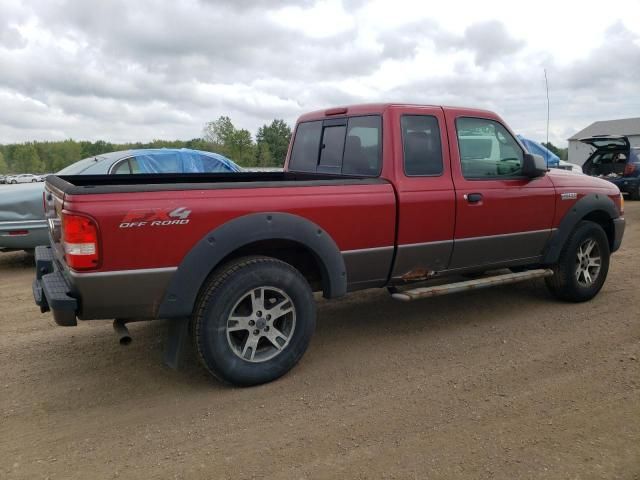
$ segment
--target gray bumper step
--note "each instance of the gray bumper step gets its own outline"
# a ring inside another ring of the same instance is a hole
[[[552,269],[537,269],[520,272],[501,274],[477,279],[435,286],[418,288],[397,292],[392,294],[392,298],[402,301],[410,301],[423,298],[439,296],[448,294],[500,285],[510,284],[537,278],[547,277],[553,275]]]

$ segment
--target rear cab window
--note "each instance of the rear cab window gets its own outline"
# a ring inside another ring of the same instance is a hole
[[[342,118],[337,118],[299,123],[296,129],[289,167],[290,171],[367,176],[379,176],[382,162],[381,128],[381,117],[377,115],[367,115]]]

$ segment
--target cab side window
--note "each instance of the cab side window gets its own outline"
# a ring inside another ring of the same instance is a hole
[[[401,118],[401,124],[404,158],[404,171],[406,176],[438,176],[442,174],[443,170],[443,164],[440,131],[436,117],[424,115],[403,115]]]
[[[462,172],[466,179],[511,178],[516,178],[521,176],[523,161],[523,150],[513,136],[498,122],[487,119],[462,117],[456,120],[457,136]]]

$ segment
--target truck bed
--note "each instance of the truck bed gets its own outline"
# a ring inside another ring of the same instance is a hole
[[[90,271],[72,271],[66,268],[60,239],[53,240],[54,251],[73,290],[83,291],[83,301],[77,315],[82,319],[131,316],[154,318],[171,279],[193,249],[200,244],[215,241],[215,252],[222,251],[219,228],[236,220],[285,216],[314,227],[313,234],[328,238],[344,259],[349,290],[384,285],[387,281],[394,253],[396,202],[393,185],[385,179],[285,172],[242,172],[220,174],[65,176],[49,176],[45,188],[49,217],[59,217],[64,212],[83,215],[95,220],[99,233],[99,264]],[[230,241],[236,248],[241,247],[241,237],[250,242],[261,241],[256,226],[245,226]],[[303,227],[298,225],[277,237],[281,243],[277,248],[295,249],[292,243]],[[151,221],[151,219],[166,218],[170,212],[179,212],[180,221]]]
[[[61,192],[70,195],[113,193],[153,192],[158,191],[181,190],[262,188],[289,186],[316,186],[365,184],[364,185],[389,183],[385,180],[377,178],[312,173],[290,172],[247,172],[208,174],[148,174],[102,175],[51,176],[46,179],[48,184]]]

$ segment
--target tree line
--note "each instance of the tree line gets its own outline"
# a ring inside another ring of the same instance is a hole
[[[254,139],[248,130],[235,127],[229,117],[223,116],[216,120],[208,123],[203,128],[202,137],[189,140],[154,140],[150,142],[116,143],[99,140],[94,142],[86,141],[77,141],[70,139],[62,141],[37,141],[22,143],[0,145],[0,174],[11,173],[54,173],[79,160],[109,152],[133,149],[160,148],[187,148],[218,153],[227,157],[243,167],[283,167],[292,131],[290,127],[284,120],[276,119],[258,129]]]
[[[544,146],[561,159],[567,161],[568,159],[568,148],[561,148],[557,147],[553,144],[550,142],[548,143],[542,142],[543,147]]]
[[[202,137],[189,140],[154,140],[150,142],[116,143],[99,140],[94,142],[69,140],[59,141],[38,141],[16,144],[0,145],[0,174],[11,173],[53,173],[81,159],[115,151],[148,148],[186,148],[214,152],[224,155],[243,167],[282,167],[285,159],[292,132],[290,127],[284,120],[275,119],[269,124],[265,124],[258,129],[254,139],[248,130],[235,127],[230,118],[222,115],[216,120],[208,123],[203,127]],[[567,159],[568,149],[555,147],[552,143],[542,143],[563,160]]]

